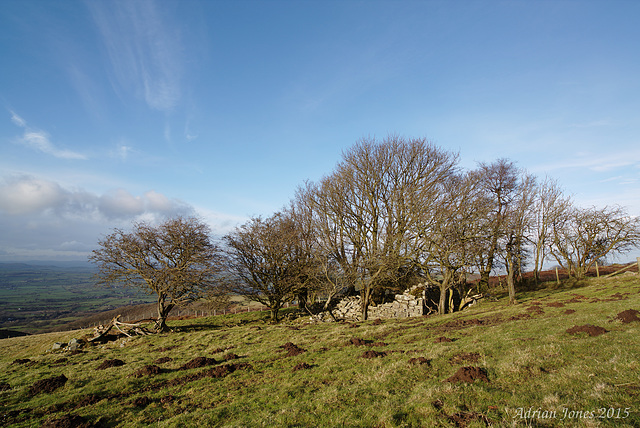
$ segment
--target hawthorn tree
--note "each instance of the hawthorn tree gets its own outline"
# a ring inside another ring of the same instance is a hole
[[[278,322],[279,312],[284,304],[296,298],[299,291],[305,287],[310,278],[314,261],[304,244],[304,230],[298,227],[293,216],[283,210],[265,219],[259,217],[253,218],[222,238],[226,245],[225,263],[230,290],[262,304],[270,309],[272,322]]]
[[[568,210],[553,223],[553,236],[549,248],[549,252],[570,275],[578,279],[583,278],[595,262],[609,255],[622,254],[634,248],[640,247],[640,218],[629,215],[624,208],[615,206],[600,208],[573,208]]]
[[[158,317],[155,324],[155,331],[160,332],[169,331],[166,321],[172,309],[177,306],[183,306],[199,298],[216,285],[220,268],[220,250],[211,240],[209,227],[197,218],[178,217],[167,220],[156,226],[143,222],[134,224],[131,232],[116,229],[97,244],[101,247],[93,251],[88,259],[98,266],[98,284],[131,286],[141,288],[150,294],[156,294]]]

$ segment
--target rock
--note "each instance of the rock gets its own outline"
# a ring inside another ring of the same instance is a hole
[[[52,351],[63,349],[66,345],[66,343],[61,342],[58,342],[54,343],[51,349]]]

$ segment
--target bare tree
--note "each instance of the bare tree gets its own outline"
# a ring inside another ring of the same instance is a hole
[[[421,212],[421,219],[416,225],[416,262],[427,276],[429,283],[437,285],[441,291],[438,306],[438,313],[443,314],[447,312],[447,292],[454,286],[456,277],[464,269],[473,263],[475,252],[478,248],[477,241],[482,236],[481,231],[482,223],[478,220],[487,216],[487,206],[481,196],[481,184],[472,173],[459,176],[452,176],[441,184],[436,206],[429,210]]]
[[[505,224],[508,218],[507,213],[518,195],[520,170],[516,167],[514,163],[506,159],[500,159],[490,164],[480,163],[478,170],[474,172],[478,181],[483,185],[485,202],[490,208],[490,214],[483,220],[485,235],[481,245],[485,249],[476,253],[476,262],[481,276],[479,286],[484,287],[488,286],[490,275],[500,251],[499,242],[505,234]]]
[[[261,303],[270,309],[272,322],[278,322],[279,311],[285,303],[293,300],[309,278],[309,272],[313,259],[301,242],[300,230],[292,217],[285,212],[279,212],[266,219],[253,218],[223,238],[227,246],[226,265],[228,270],[231,290],[252,300]]]
[[[609,255],[622,254],[640,245],[640,218],[630,216],[624,208],[616,207],[592,208],[573,208],[553,223],[553,240],[550,246],[549,251],[561,266],[578,279],[583,278],[596,261]]]
[[[539,273],[547,256],[547,252],[552,234],[552,225],[557,222],[559,218],[566,215],[567,211],[571,208],[571,202],[570,198],[563,195],[563,192],[558,182],[548,177],[538,186],[532,209],[532,222],[531,224],[532,232],[529,240],[533,247],[533,260],[534,264],[533,269],[535,282],[539,282]]]
[[[510,304],[516,304],[515,292],[515,274],[521,275],[525,249],[525,242],[532,220],[532,208],[536,190],[536,181],[534,176],[525,174],[520,177],[516,190],[516,195],[510,204],[506,205],[503,213],[504,231],[501,240],[501,245],[505,261],[507,272],[507,284]]]
[[[362,297],[362,318],[367,320],[367,313],[374,291],[400,281],[410,269],[415,228],[411,225],[417,220],[419,212],[435,201],[439,184],[451,174],[457,161],[457,157],[430,144],[424,139],[405,140],[399,137],[390,137],[381,142],[371,139],[363,139],[343,155],[343,159],[330,176],[324,178],[315,188],[312,199],[317,221],[320,242],[326,255],[332,259],[345,277],[352,278]]]
[[[177,217],[156,226],[145,223],[136,223],[130,233],[117,229],[98,243],[100,248],[92,252],[89,260],[98,266],[98,284],[119,284],[141,288],[152,294],[156,294],[158,316],[155,327],[156,331],[160,332],[169,330],[165,322],[174,306],[183,306],[201,297],[204,291],[213,287],[217,282],[220,265],[219,248],[211,242],[209,228],[198,219]]]

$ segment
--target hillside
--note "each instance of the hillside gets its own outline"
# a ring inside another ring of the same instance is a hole
[[[176,427],[193,426],[359,426],[363,427],[598,426],[632,427],[640,425],[640,335],[640,321],[633,310],[640,310],[640,282],[637,275],[630,274],[610,279],[596,279],[519,294],[519,305],[509,307],[505,297],[483,302],[466,311],[442,316],[350,323],[309,324],[306,317],[276,325],[265,323],[260,312],[177,321],[171,323],[175,333],[119,339],[102,345],[86,346],[79,352],[51,351],[52,345],[88,334],[90,330],[3,339],[0,357],[0,425],[22,427],[33,426]]]

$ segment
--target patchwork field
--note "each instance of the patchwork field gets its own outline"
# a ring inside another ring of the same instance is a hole
[[[94,271],[89,265],[85,267],[36,266],[18,263],[0,263],[0,329],[9,329],[29,333],[37,333],[61,329],[68,323],[84,318],[91,314],[127,305],[154,302],[154,298],[139,290],[127,288],[112,289],[95,286]]]
[[[309,324],[307,316],[273,326],[265,321],[267,314],[257,312],[170,322],[175,332],[161,335],[118,338],[104,344],[86,345],[78,351],[51,350],[53,345],[92,333],[88,330],[3,339],[0,354],[0,424],[4,426],[87,426],[120,427],[249,426],[298,427],[317,426],[382,427],[585,426],[640,427],[640,281],[636,274],[608,279],[601,278],[519,294],[519,305],[508,306],[506,297],[484,302],[468,310],[454,314],[396,320],[372,320],[355,324],[345,323]]]

